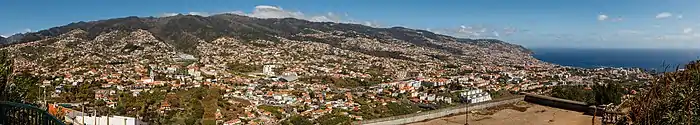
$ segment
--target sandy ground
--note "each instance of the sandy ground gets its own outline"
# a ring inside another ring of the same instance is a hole
[[[467,125],[467,121],[469,125],[592,125],[592,116],[583,115],[582,113],[578,112],[543,106],[534,104],[524,103],[520,103],[515,105],[485,110],[477,111],[466,114],[430,120],[425,122],[413,123],[410,125]],[[600,120],[596,119],[596,125],[600,125]]]

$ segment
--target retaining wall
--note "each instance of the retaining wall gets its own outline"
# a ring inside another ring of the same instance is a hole
[[[522,93],[520,94],[526,95],[524,99],[525,101],[536,104],[553,107],[558,108],[575,111],[582,112],[587,112],[591,111],[591,110],[588,104],[584,102],[569,100],[558,98],[546,96],[527,93]]]

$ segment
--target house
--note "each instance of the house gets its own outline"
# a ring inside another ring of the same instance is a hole
[[[431,94],[430,96],[429,94],[426,100],[431,101],[435,101],[436,97],[435,95]]]
[[[223,125],[232,125],[241,124],[242,123],[241,120],[237,119],[234,119],[230,120],[226,122],[223,123]]]
[[[162,113],[162,111],[167,111],[171,110],[171,106],[169,102],[168,101],[164,101],[162,102],[161,103],[160,109]]]
[[[218,119],[222,119],[223,118],[223,114],[222,114],[220,109],[216,109],[215,118]]]
[[[96,125],[147,125],[147,123],[140,120],[132,117],[118,116],[93,116],[79,115],[70,121],[74,121],[74,124]]]
[[[263,65],[263,74],[270,76],[274,76],[275,74],[273,70],[273,68],[277,68],[276,67],[275,65]]]

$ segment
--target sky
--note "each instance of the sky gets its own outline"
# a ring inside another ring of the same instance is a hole
[[[207,16],[216,14],[231,13],[261,18],[279,18],[290,17],[322,22],[354,23],[383,28],[398,26],[417,29],[421,29],[462,38],[494,38],[521,45],[530,48],[647,48],[670,49],[700,49],[700,1],[696,0],[341,0],[274,0],[268,1],[256,0],[104,0],[1,0],[0,11],[3,15],[0,19],[0,35],[7,36],[17,33],[33,32],[78,21],[91,21],[129,16],[154,17],[170,16],[176,14],[186,14]]]

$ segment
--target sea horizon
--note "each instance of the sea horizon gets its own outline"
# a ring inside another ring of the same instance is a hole
[[[613,67],[630,68],[640,68],[651,71],[653,70],[658,72],[675,71],[677,67],[681,69],[691,61],[700,60],[700,49],[680,49],[658,48],[529,48],[534,52],[533,56],[538,59],[547,62],[567,66],[586,68]]]

